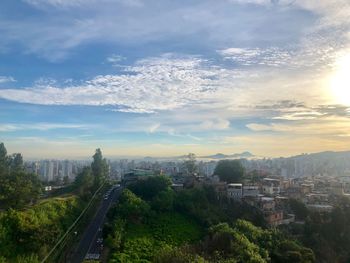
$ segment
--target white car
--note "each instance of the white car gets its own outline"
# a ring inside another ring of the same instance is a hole
[[[100,254],[87,254],[85,257],[85,259],[90,260],[90,259],[97,260],[100,258]]]

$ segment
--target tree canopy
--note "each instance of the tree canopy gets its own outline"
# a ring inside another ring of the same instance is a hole
[[[232,183],[241,182],[243,178],[244,174],[244,168],[239,160],[220,160],[217,165],[215,169],[214,174],[218,175],[221,181],[224,181],[228,183]]]
[[[146,200],[150,200],[155,197],[159,193],[168,189],[171,185],[171,181],[169,177],[163,176],[151,176],[143,180],[141,180],[129,186],[132,192],[133,192],[137,195]]]
[[[92,173],[94,177],[94,186],[97,188],[103,184],[106,179],[108,175],[108,166],[107,161],[102,155],[102,151],[98,148],[93,156],[93,161],[91,164]]]
[[[7,155],[7,151],[3,143],[0,143],[0,206],[6,209],[11,208],[22,208],[27,204],[38,199],[41,192],[41,184],[37,175],[30,173],[25,172],[23,162],[23,158],[21,154],[17,153],[11,155]]]
[[[189,153],[186,157],[186,158],[183,164],[184,171],[189,175],[191,175],[197,172],[198,172],[198,167],[196,161],[196,155],[193,153]]]

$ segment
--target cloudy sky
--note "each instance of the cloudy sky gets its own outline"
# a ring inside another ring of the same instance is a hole
[[[199,155],[221,152],[227,154],[246,151],[262,156],[287,156],[307,152],[330,150],[350,150],[350,2],[346,0],[96,0],[1,0],[0,7],[0,140],[4,142],[9,152],[22,152],[26,158],[38,157],[69,158],[88,156],[99,146],[107,156],[172,156],[193,152]]]

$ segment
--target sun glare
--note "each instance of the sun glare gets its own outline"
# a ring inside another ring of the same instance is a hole
[[[331,91],[335,101],[338,103],[350,106],[350,53],[348,53],[348,54],[340,58],[336,63],[336,69],[335,73],[331,76],[330,85]]]

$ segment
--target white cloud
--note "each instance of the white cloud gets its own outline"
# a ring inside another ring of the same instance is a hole
[[[199,46],[214,47],[213,49],[236,43],[248,44],[264,42],[269,43],[275,40],[280,43],[285,43],[293,37],[297,39],[302,31],[302,27],[288,16],[284,17],[276,11],[277,19],[272,15],[266,14],[266,7],[254,6],[249,9],[240,9],[227,1],[218,1],[214,2],[209,0],[181,2],[166,0],[160,2],[139,0],[24,0],[35,7],[40,8],[42,12],[35,16],[26,16],[19,20],[3,19],[0,24],[2,32],[2,38],[0,44],[7,47],[11,50],[14,43],[23,47],[22,52],[35,54],[55,62],[68,57],[74,49],[83,44],[97,43],[116,44],[130,44],[140,47],[145,43],[163,43],[167,45],[169,40],[181,47],[195,43]],[[266,1],[242,1],[241,4],[262,3]],[[281,26],[290,29],[281,31]]]
[[[224,60],[231,60],[246,66],[254,65],[269,66],[282,66],[287,64],[291,62],[292,52],[287,50],[283,50],[279,48],[274,48],[273,47],[264,49],[258,48],[230,48],[217,51],[222,56]]]
[[[118,3],[129,6],[134,6],[139,7],[143,5],[143,1],[141,0],[21,0],[31,5],[40,8],[51,6],[58,8],[62,8],[81,7],[85,7],[94,5],[98,4],[117,3]]]
[[[251,124],[247,124],[246,127],[253,131],[268,131],[272,130],[272,129],[271,125],[261,124],[253,123],[249,123]]]
[[[156,130],[160,127],[160,123],[155,123],[157,124],[154,124],[150,126],[148,131],[150,132],[148,133],[152,133],[156,132]]]
[[[267,124],[249,123],[251,124],[247,124],[246,127],[253,131],[261,132],[265,131],[284,132],[290,132],[293,126],[292,124],[279,124],[275,123]]]
[[[94,2],[91,0],[22,0],[25,2],[31,5],[38,7],[43,6],[47,6],[49,5],[57,7],[68,7],[79,6],[85,3]]]
[[[222,119],[218,118],[220,119],[214,120],[206,120],[199,125],[199,128],[203,130],[224,130],[229,128],[230,127],[230,123],[228,120]]]
[[[272,5],[287,6],[291,5],[297,1],[295,0],[229,0],[229,2],[243,4],[248,4],[265,5]]]
[[[113,54],[106,59],[107,61],[108,62],[112,64],[118,64],[118,63],[123,61],[127,58],[125,57],[120,55],[114,54]]]
[[[0,124],[0,132],[9,132],[21,130],[37,130],[44,131],[58,129],[87,129],[87,125],[76,124],[56,123],[38,123],[26,124],[22,124],[2,123],[4,124]]]
[[[0,76],[0,84],[3,83],[14,82],[16,81],[13,77],[9,76]]]
[[[206,101],[214,100],[218,95],[218,86],[222,90],[235,79],[235,72],[209,65],[206,60],[196,57],[177,57],[171,54],[167,54],[160,57],[145,59],[139,61],[133,66],[127,67],[124,74],[118,75],[104,75],[98,76],[78,86],[71,86],[59,88],[52,84],[35,86],[31,88],[19,89],[3,89],[0,98],[19,102],[46,105],[92,105],[96,106],[107,105],[117,106],[113,111],[147,113],[164,110],[173,110],[184,106]]]

